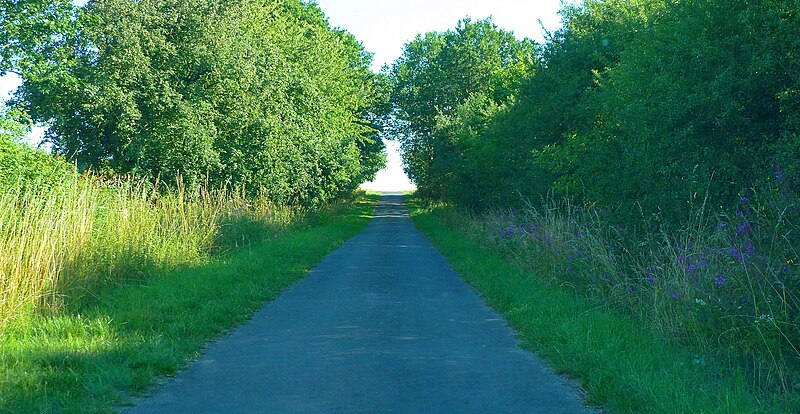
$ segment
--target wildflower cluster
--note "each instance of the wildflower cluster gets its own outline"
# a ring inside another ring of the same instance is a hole
[[[798,258],[793,236],[800,228],[775,211],[779,208],[790,211],[785,205],[789,199],[782,192],[774,203],[757,203],[758,195],[741,195],[732,214],[720,214],[710,217],[699,215],[683,229],[667,229],[639,236],[613,221],[605,211],[588,208],[580,209],[566,202],[538,208],[530,207],[522,211],[510,210],[473,217],[471,228],[474,237],[489,247],[498,250],[530,270],[532,274],[549,277],[561,285],[570,286],[611,307],[623,310],[639,318],[666,336],[701,350],[712,360],[731,361],[732,369],[745,368],[753,382],[764,386],[783,389],[800,383],[800,294],[800,279],[795,268]]]

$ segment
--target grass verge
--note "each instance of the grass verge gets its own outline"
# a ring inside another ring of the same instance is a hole
[[[409,198],[409,206],[416,225],[428,235],[457,271],[483,295],[488,304],[500,312],[519,333],[523,345],[548,361],[556,371],[579,380],[587,394],[588,403],[614,413],[771,413],[784,412],[775,401],[760,401],[749,392],[741,375],[720,376],[709,370],[688,350],[670,344],[631,318],[611,312],[559,285],[547,283],[498,255],[482,248],[457,229],[443,224],[448,219],[438,216],[436,208],[423,207],[418,201]]]
[[[151,388],[160,376],[171,375],[197,356],[204,345],[229,329],[244,322],[267,301],[279,295],[282,290],[305,275],[309,269],[326,255],[365,227],[378,196],[361,196],[356,202],[333,211],[318,212],[301,224],[292,227],[272,238],[260,241],[201,265],[188,266],[155,275],[144,284],[112,287],[100,290],[93,300],[70,306],[53,315],[27,318],[11,323],[0,332],[0,413],[51,413],[114,412],[114,406],[130,402],[128,395],[140,394]]]

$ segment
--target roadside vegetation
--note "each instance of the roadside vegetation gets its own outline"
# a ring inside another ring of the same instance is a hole
[[[147,391],[160,376],[171,375],[193,358],[207,342],[240,323],[304,274],[329,252],[364,228],[378,197],[357,194],[315,207],[280,205],[265,196],[252,196],[242,192],[185,188],[133,177],[104,177],[88,173],[79,174],[74,165],[0,135],[0,358],[0,412],[18,413],[109,412],[116,405],[130,402],[128,396]]]
[[[6,413],[82,413],[111,412],[117,407],[131,403],[131,398],[149,391],[161,377],[172,375],[196,357],[207,343],[248,319],[269,300],[300,278],[326,255],[365,227],[377,200],[377,196],[360,196],[354,200],[311,213],[294,215],[291,219],[282,214],[266,214],[258,238],[236,250],[212,259],[192,260],[190,250],[179,266],[149,270],[135,279],[93,290],[90,296],[76,302],[72,297],[56,311],[41,312],[6,322],[0,334],[0,410]]]
[[[277,206],[262,198],[247,198],[237,193],[200,191],[188,194],[182,188],[162,193],[145,182],[119,179],[109,183],[92,176],[79,177],[73,170],[49,185],[28,183],[23,187],[6,188],[0,195],[0,266],[3,276],[0,282],[0,325],[9,320],[28,317],[40,311],[58,311],[65,302],[73,302],[92,295],[99,287],[146,281],[152,273],[183,266],[201,264],[214,255],[259,241],[300,220],[310,211],[297,207]],[[35,151],[23,149],[27,154]],[[61,163],[57,160],[46,163]]]
[[[332,28],[318,6],[297,0],[142,0],[95,0],[76,8],[71,0],[21,0],[2,3],[0,10],[0,45],[0,74],[16,73],[23,81],[8,105],[34,122],[47,124],[46,140],[53,153],[64,156],[82,172],[91,170],[103,176],[136,174],[137,178],[175,188],[180,184],[192,193],[202,188],[234,188],[250,196],[263,196],[277,204],[319,206],[347,195],[386,164],[374,118],[383,111],[387,97],[385,76],[373,74],[369,69],[372,57],[349,32]]]
[[[419,199],[412,199],[411,209],[416,225],[431,238],[455,269],[481,293],[489,305],[499,311],[519,333],[522,345],[547,360],[556,371],[578,380],[586,395],[587,403],[611,413],[760,413],[797,412],[798,402],[777,395],[763,396],[749,388],[743,372],[730,373],[693,349],[671,341],[640,315],[635,315],[607,306],[594,295],[584,296],[581,289],[559,277],[568,262],[565,258],[552,255],[550,249],[527,250],[530,255],[511,256],[508,251],[484,239],[484,221],[456,208],[439,203],[431,204]],[[651,300],[658,301],[659,296],[651,290]],[[533,258],[545,261],[537,265]]]
[[[129,402],[128,395],[145,392],[160,376],[172,374],[197,355],[204,344],[243,321],[366,224],[377,197],[355,193],[359,184],[370,179],[386,163],[377,120],[388,100],[386,77],[370,72],[371,55],[346,31],[332,28],[317,5],[300,1],[93,0],[78,8],[69,0],[18,0],[0,4],[0,75],[16,73],[23,84],[0,109],[0,413],[112,412],[114,405]],[[41,151],[24,142],[33,124],[46,127]]]
[[[563,25],[541,45],[498,28],[491,20],[462,20],[453,30],[421,34],[405,46],[404,54],[381,75],[369,71],[371,56],[351,34],[331,27],[316,3],[297,0],[94,0],[79,8],[70,0],[14,0],[0,6],[0,74],[16,73],[23,83],[0,113],[0,412],[102,412],[151,385],[156,376],[173,373],[208,340],[241,321],[339,243],[362,228],[372,201],[353,201],[353,191],[385,164],[381,132],[398,137],[408,173],[432,210],[417,207],[417,218],[461,271],[519,328],[531,348],[582,381],[593,402],[615,412],[799,412],[800,378],[800,15],[796,1],[690,0],[589,0],[563,8]],[[45,153],[20,143],[33,124],[46,125]]]
[[[798,196],[800,148],[800,80],[797,57],[800,53],[800,14],[794,1],[774,1],[756,4],[740,1],[586,1],[562,9],[563,27],[549,34],[544,44],[516,38],[490,21],[463,20],[452,30],[421,35],[407,45],[403,55],[387,70],[393,86],[393,115],[386,124],[399,135],[408,174],[418,186],[418,196],[427,202],[450,206],[440,218],[479,245],[513,264],[528,277],[570,292],[589,304],[633,321],[643,332],[686,355],[682,362],[721,380],[739,380],[763,410],[797,412],[800,392],[800,203]],[[493,272],[492,295],[517,295],[517,272],[506,276]],[[705,412],[711,404],[662,407],[654,412]],[[618,412],[639,411],[639,406],[610,403]],[[529,307],[542,298],[534,294],[513,306]],[[607,402],[602,390],[588,386],[592,398]],[[749,412],[748,406],[720,404],[734,412]],[[586,329],[605,330],[607,326],[598,321]],[[590,355],[599,349],[592,345],[582,351]]]
[[[368,71],[371,56],[345,31],[331,28],[318,6],[297,0],[269,2],[244,0],[233,2],[95,0],[77,8],[70,0],[25,1],[5,3],[0,11],[4,24],[0,34],[0,74],[16,73],[23,82],[0,112],[0,324],[94,294],[95,288],[146,279],[151,272],[200,263],[216,252],[229,250],[289,225],[311,211],[352,197],[353,191],[386,163],[379,129],[373,120],[385,107],[385,78]],[[22,144],[32,125],[44,122],[46,153]]]

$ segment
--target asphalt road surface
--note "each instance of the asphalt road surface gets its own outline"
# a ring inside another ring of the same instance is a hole
[[[514,332],[453,270],[425,236],[414,227],[400,196],[383,196],[369,227],[327,257],[306,277],[258,312],[251,321],[210,346],[199,360],[131,408],[128,413],[596,413],[583,405],[580,393],[518,345]]]

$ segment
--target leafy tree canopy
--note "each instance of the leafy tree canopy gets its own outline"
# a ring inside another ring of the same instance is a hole
[[[75,159],[81,167],[114,173],[133,173],[172,182],[180,175],[187,185],[228,185],[265,193],[277,202],[320,204],[352,190],[362,181],[371,177],[385,162],[374,118],[382,106],[380,90],[386,82],[368,70],[371,58],[351,34],[332,28],[318,6],[295,0],[94,0],[78,10],[63,1],[19,1],[3,11],[13,23],[0,41],[15,45],[2,56],[4,68],[20,73],[24,81],[15,98],[15,105],[26,110],[35,121],[49,124],[47,136],[58,153]]]
[[[393,86],[392,102],[394,110],[392,117],[393,130],[399,137],[405,156],[406,171],[422,192],[433,194],[443,191],[446,180],[454,177],[453,169],[459,162],[453,142],[437,132],[437,126],[443,117],[453,116],[461,105],[477,94],[494,103],[503,102],[514,93],[520,80],[530,76],[534,69],[535,45],[533,41],[516,39],[513,34],[497,27],[490,19],[478,21],[464,19],[454,30],[421,34],[405,46],[404,53],[390,68],[389,73]]]
[[[654,213],[675,224],[686,218],[688,200],[703,199],[716,208],[735,205],[742,193],[759,187],[782,194],[798,190],[800,147],[800,69],[800,14],[795,1],[693,0],[590,0],[562,9],[563,26],[549,35],[546,43],[538,47],[483,47],[479,45],[514,45],[513,37],[491,28],[491,22],[462,21],[452,32],[423,34],[407,45],[404,55],[396,61],[390,74],[395,86],[392,99],[409,175],[430,195],[476,206],[512,205],[525,199],[535,202],[551,195],[575,197],[617,212],[620,218],[632,220]],[[530,54],[525,59],[497,58],[512,49]],[[497,33],[471,41],[473,32]]]

